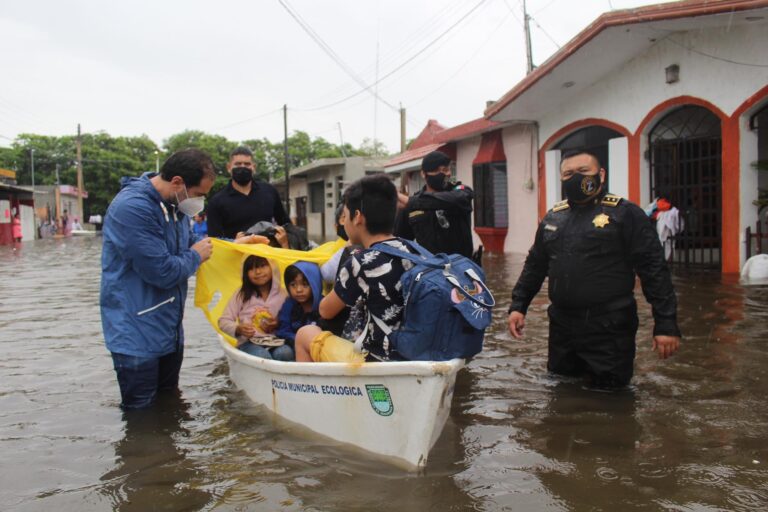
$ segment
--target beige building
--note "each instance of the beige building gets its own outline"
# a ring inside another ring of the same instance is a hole
[[[328,158],[316,160],[310,164],[290,170],[290,188],[289,193],[292,221],[298,226],[305,228],[311,241],[322,242],[336,237],[334,218],[335,210],[341,199],[345,185],[350,183],[368,174],[383,172],[382,163],[378,160],[365,157],[350,157],[348,158]]]

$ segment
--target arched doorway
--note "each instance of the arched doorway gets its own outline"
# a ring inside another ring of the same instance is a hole
[[[605,126],[593,125],[579,129],[568,135],[557,144],[554,149],[560,150],[561,154],[576,150],[589,152],[597,156],[601,166],[608,171],[609,171],[609,140],[625,136],[619,132]],[[606,175],[606,182],[604,189],[609,190],[610,171]],[[561,197],[565,196],[561,192]]]
[[[651,198],[665,197],[679,210],[682,220],[681,231],[667,242],[671,249],[670,261],[687,266],[720,267],[722,242],[722,136],[720,119],[712,112],[701,106],[687,105],[672,111],[659,120],[649,134],[650,160],[651,165],[650,182]]]

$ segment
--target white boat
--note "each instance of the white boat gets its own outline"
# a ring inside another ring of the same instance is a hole
[[[220,336],[220,342],[228,360],[231,380],[253,400],[281,417],[334,440],[352,445],[409,470],[416,470],[426,465],[429,452],[442,431],[450,410],[457,372],[464,366],[464,359],[437,362],[337,363],[312,363],[282,362],[259,358],[240,351]]]
[[[93,230],[88,230],[82,229],[78,230],[74,229],[69,232],[73,236],[95,236],[99,233]]]

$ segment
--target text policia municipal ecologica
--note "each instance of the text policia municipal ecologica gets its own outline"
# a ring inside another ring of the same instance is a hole
[[[356,386],[317,385],[311,384],[303,384],[289,383],[282,381],[272,379],[271,384],[274,389],[303,393],[344,396],[363,396],[361,389]]]

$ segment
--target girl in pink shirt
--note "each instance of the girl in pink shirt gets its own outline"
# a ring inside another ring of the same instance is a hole
[[[260,256],[250,255],[244,260],[242,276],[242,286],[231,298],[218,322],[219,328],[224,332],[237,339],[239,349],[253,355],[260,357],[285,361],[294,359],[293,349],[288,345],[273,347],[258,344],[258,339],[272,334],[277,327],[277,317],[286,297],[280,286],[280,281],[276,266],[272,266],[268,260]]]

